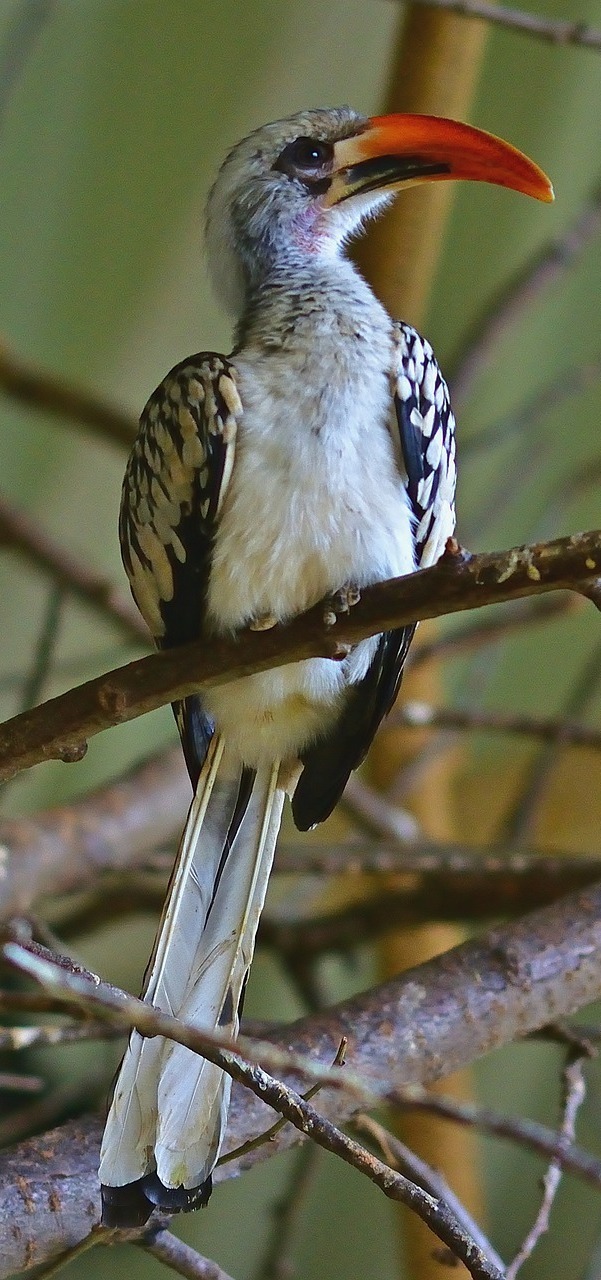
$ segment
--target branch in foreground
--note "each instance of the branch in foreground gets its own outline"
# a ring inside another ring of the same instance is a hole
[[[223,1271],[214,1261],[201,1255],[174,1235],[163,1226],[147,1228],[139,1239],[133,1239],[131,1242],[162,1262],[172,1270],[190,1280],[231,1280],[230,1276]]]
[[[271,1075],[262,1067],[242,1058],[239,1053],[214,1047],[217,1040],[133,998],[90,980],[90,976],[69,969],[66,959],[57,964],[22,946],[8,943],[3,950],[7,958],[39,980],[43,986],[58,993],[63,988],[68,999],[81,997],[82,1007],[101,1008],[148,1035],[166,1035],[215,1062],[302,1133],[368,1177],[387,1197],[404,1204],[418,1215],[465,1266],[474,1280],[502,1280],[501,1272],[487,1259],[479,1245],[470,1238],[447,1205],[384,1164],[317,1111],[304,1096]],[[269,1130],[270,1140],[280,1131],[277,1125]],[[354,1089],[362,1093],[360,1082],[355,1082]]]
[[[320,1110],[336,1124],[349,1119],[359,1108],[357,1097],[341,1087],[347,1069],[365,1079],[369,1088],[401,1089],[409,1083],[428,1083],[460,1068],[485,1053],[537,1029],[599,997],[601,990],[601,885],[468,942],[436,959],[324,1012],[285,1027],[270,1037],[274,1046],[310,1057],[316,1072],[332,1063],[341,1040],[348,1037],[347,1068],[338,1075],[338,1088],[321,1089]],[[4,1243],[0,1279],[47,1261],[86,1236],[99,1217],[98,1152],[102,1123],[96,1117],[70,1124],[0,1155],[0,1235]],[[274,1114],[247,1090],[233,1088],[227,1143],[228,1150],[242,1145],[271,1126]],[[287,1125],[273,1142],[257,1148],[242,1160],[218,1168],[217,1179],[223,1180],[299,1140]]]
[[[492,554],[470,555],[451,539],[444,555],[434,567],[367,588],[349,614],[330,625],[331,601],[323,601],[287,625],[260,632],[250,630],[233,639],[215,637],[151,655],[84,684],[4,723],[0,737],[0,782],[33,765],[47,759],[81,760],[89,737],[113,725],[122,723],[174,700],[183,700],[199,689],[288,663],[313,657],[342,658],[350,645],[368,636],[420,620],[559,589],[575,590],[596,600],[601,558],[601,531],[594,531],[548,542]]]
[[[515,1280],[522,1265],[532,1253],[542,1235],[548,1230],[550,1215],[561,1181],[562,1172],[561,1165],[552,1160],[543,1178],[543,1196],[539,1210],[531,1227],[506,1272],[506,1280]],[[560,1135],[572,1144],[575,1140],[575,1126],[577,1114],[585,1096],[585,1082],[583,1072],[583,1055],[567,1062],[563,1072],[563,1085],[564,1099]]]
[[[502,1273],[505,1265],[486,1237],[441,1174],[424,1161],[389,1131],[367,1114],[360,1114],[354,1119],[353,1126],[358,1132],[366,1134],[377,1144],[387,1163],[404,1174],[431,1194],[447,1203],[463,1226],[465,1231],[478,1243],[483,1252]]]
[[[23,360],[14,354],[4,341],[0,339],[0,390],[17,401],[34,409],[88,428],[96,435],[103,439],[129,449],[135,438],[137,424],[134,418],[112,406],[102,399],[46,370],[41,369]]]

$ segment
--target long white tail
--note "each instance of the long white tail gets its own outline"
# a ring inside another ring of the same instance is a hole
[[[197,1027],[237,1034],[244,983],[250,965],[280,824],[284,793],[277,785],[278,765],[232,774],[223,768],[223,741],[213,738],[187,819],[143,992],[147,1001]],[[159,1038],[145,1039],[134,1030],[117,1077],[102,1144],[100,1178],[103,1185],[104,1219],[107,1225],[135,1225],[149,1215],[154,1204],[174,1211],[206,1202],[226,1122],[231,1080],[216,1066],[181,1046]]]

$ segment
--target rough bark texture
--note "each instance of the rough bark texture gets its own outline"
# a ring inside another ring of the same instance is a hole
[[[347,1069],[363,1077],[373,1093],[384,1093],[412,1082],[429,1083],[518,1037],[523,1036],[601,996],[601,884],[503,928],[499,928],[397,978],[326,1011],[281,1029],[271,1037],[278,1045],[308,1055],[329,1067],[344,1035],[348,1038]],[[97,1158],[102,1122],[95,1116],[71,1122],[42,1137],[24,1143],[0,1156],[0,1233],[5,1243],[0,1269],[0,1280],[36,1264],[45,1263],[87,1236],[99,1217]],[[234,1086],[227,1145],[232,1148],[270,1127],[274,1114],[244,1089]],[[324,1088],[319,1095],[319,1110],[336,1122],[347,1119],[362,1105],[357,1095]],[[241,1162],[244,1168],[299,1140],[297,1132],[288,1126],[271,1142],[257,1148]],[[241,1167],[234,1161],[218,1170],[218,1179],[231,1177]]]

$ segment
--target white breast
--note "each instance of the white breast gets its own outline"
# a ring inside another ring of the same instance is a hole
[[[378,341],[366,342],[364,334],[332,334],[329,316],[322,335],[310,343],[310,359],[302,344],[268,354],[246,352],[235,358],[243,410],[237,442],[235,464],[217,530],[208,593],[208,619],[219,631],[235,629],[267,614],[284,621],[349,582],[360,587],[414,569],[412,519],[388,423],[392,405],[388,371],[390,364],[388,331],[378,334]],[[245,679],[211,691],[205,705],[249,764],[250,756],[295,754],[339,709],[345,687],[365,673],[376,642],[360,644],[346,664],[317,659]]]

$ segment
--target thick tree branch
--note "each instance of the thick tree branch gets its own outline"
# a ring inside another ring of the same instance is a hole
[[[601,885],[490,933],[327,1011],[285,1027],[271,1037],[276,1046],[309,1056],[317,1069],[332,1063],[342,1037],[348,1037],[347,1070],[365,1079],[369,1089],[400,1089],[411,1083],[427,1083],[452,1072],[486,1052],[572,1012],[601,994]],[[0,1232],[5,1243],[0,1279],[47,1260],[84,1238],[99,1215],[96,1167],[101,1122],[93,1119],[71,1123],[52,1133],[25,1143],[0,1157]],[[235,1086],[228,1133],[230,1150],[271,1126],[274,1113],[246,1091]],[[321,1090],[320,1110],[337,1124],[349,1118],[359,1107],[358,1098],[342,1088]],[[249,1153],[240,1164],[245,1168],[298,1140],[287,1126],[274,1141]],[[218,1179],[230,1177],[241,1168],[236,1162],[219,1167]]]
[[[0,780],[6,779],[23,769],[47,759],[79,760],[85,752],[88,737],[110,726],[130,720],[175,699],[183,699],[204,686],[222,683],[253,672],[312,657],[343,657],[348,646],[369,635],[416,621],[559,589],[571,589],[596,599],[601,555],[601,531],[594,531],[531,546],[513,548],[507,552],[471,555],[451,541],[444,556],[433,568],[364,589],[360,602],[333,626],[323,619],[329,608],[324,601],[287,625],[260,632],[246,631],[236,638],[215,638],[151,655],[87,683],[5,723],[0,734]]]

